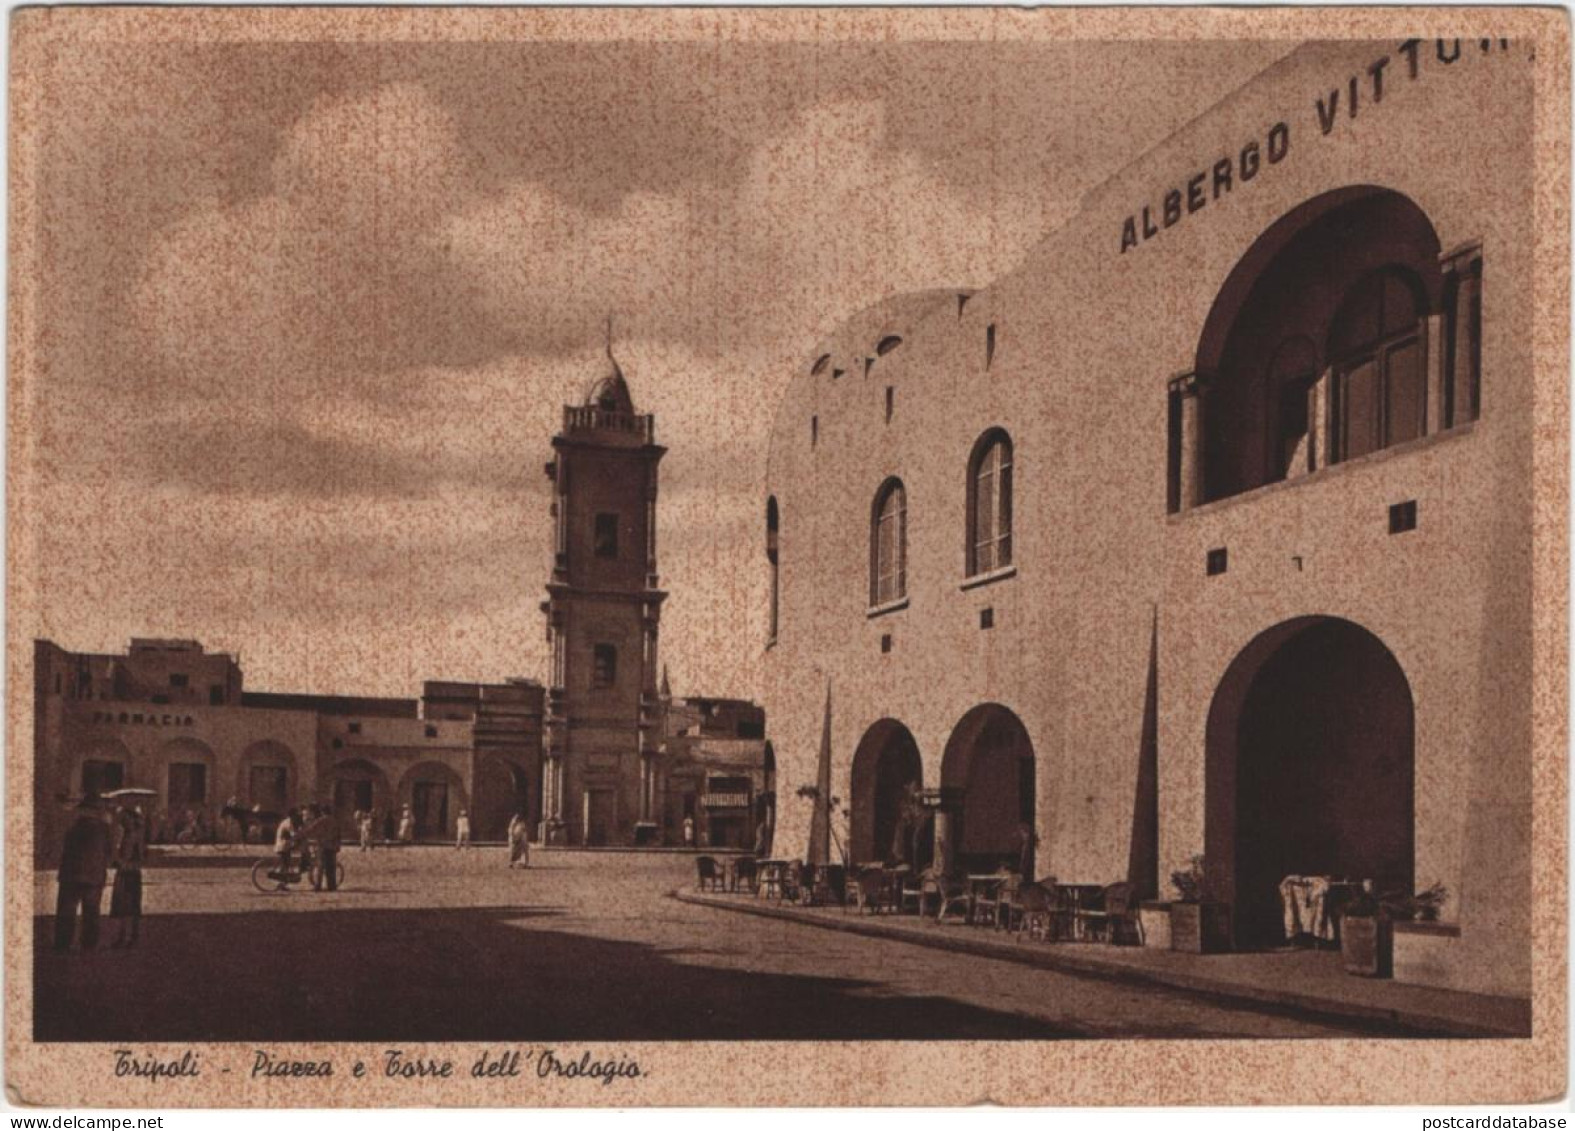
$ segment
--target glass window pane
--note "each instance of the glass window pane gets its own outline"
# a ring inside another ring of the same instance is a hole
[[[996,567],[1003,567],[1011,563],[1010,544],[1012,525],[1012,477],[1010,464],[1006,463],[1001,469],[999,484],[999,515],[996,529],[998,544]]]
[[[1422,434],[1422,417],[1424,401],[1424,380],[1419,342],[1413,339],[1388,349],[1385,359],[1385,371],[1387,444],[1399,444],[1418,437]]]
[[[1341,387],[1341,409],[1342,431],[1340,448],[1342,459],[1355,458],[1376,450],[1379,445],[1378,414],[1378,385],[1376,364],[1370,359],[1345,372]]]

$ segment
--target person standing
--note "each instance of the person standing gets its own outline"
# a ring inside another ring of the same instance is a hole
[[[695,837],[695,823],[693,817],[686,815],[683,820],[682,824],[682,828],[684,843],[686,848],[690,848],[694,847]]]
[[[529,868],[528,823],[522,814],[516,812],[511,819],[508,829],[508,838],[510,849],[509,868],[513,868],[517,865]]]
[[[414,824],[413,813],[407,804],[403,808],[400,819],[398,831],[398,839],[401,843],[408,844],[413,843]]]
[[[65,834],[61,861],[57,877],[58,891],[55,924],[54,950],[67,953],[71,948],[79,909],[81,917],[81,950],[87,953],[97,946],[102,896],[112,849],[110,831],[105,821],[99,799],[93,794],[80,801],[75,820]]]
[[[110,916],[117,921],[117,935],[113,944],[115,948],[134,947],[139,940],[142,911],[142,870],[146,855],[146,826],[140,809],[129,809],[120,814],[118,843],[114,855],[116,869],[111,893]]]
[[[460,809],[456,824],[456,849],[463,849],[470,846],[471,838],[471,826],[467,810]]]
[[[279,858],[280,869],[288,874],[291,864],[291,853],[294,843],[296,829],[293,815],[287,811],[280,819],[276,827],[274,842],[274,849]]]
[[[317,806],[318,817],[314,823],[318,848],[319,890],[337,891],[337,868],[342,836],[337,814],[330,806]]]
[[[373,814],[369,811],[357,811],[357,818],[360,848],[361,852],[371,852],[373,845]]]

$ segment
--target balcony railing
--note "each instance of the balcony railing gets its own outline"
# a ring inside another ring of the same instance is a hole
[[[593,406],[564,406],[564,428],[566,432],[589,431],[601,431],[628,434],[651,443],[654,438],[654,416],[611,411]]]

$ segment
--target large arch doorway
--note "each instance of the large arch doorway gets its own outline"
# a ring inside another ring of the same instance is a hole
[[[374,814],[374,835],[389,835],[394,830],[390,827],[394,800],[387,776],[380,767],[365,759],[351,759],[334,765],[329,772],[332,805],[343,830],[356,829],[355,814],[359,812]]]
[[[456,837],[458,816],[461,809],[468,809],[469,803],[461,776],[449,766],[436,762],[425,762],[414,767],[405,774],[400,785],[400,803],[410,807],[413,817],[413,835],[416,840],[448,840]]]
[[[855,752],[852,769],[850,823],[850,855],[855,862],[905,862],[920,868],[929,862],[929,848],[924,835],[926,821],[920,799],[922,787],[922,760],[911,732],[902,723],[885,718],[869,728]]]
[[[1015,713],[1000,704],[984,704],[969,711],[953,730],[942,761],[942,787],[954,800],[952,839],[955,865],[971,871],[990,871],[1004,865],[1031,877],[1035,870],[1035,774],[1034,752],[1025,727]]]
[[[530,821],[530,784],[528,771],[516,761],[495,756],[482,758],[478,766],[475,793],[475,811],[472,815],[473,836],[479,840],[505,840],[511,819],[517,814]]]
[[[1396,659],[1376,636],[1350,621],[1317,616],[1287,622],[1260,635],[1232,662],[1215,694],[1207,724],[1206,851],[1214,896],[1231,902],[1236,947],[1250,949],[1284,943],[1279,884],[1286,875],[1325,875],[1374,882],[1380,892],[1414,890],[1414,710],[1409,684]]]
[[[235,789],[226,807],[232,804],[275,816],[281,815],[297,803],[297,765],[294,753],[288,746],[273,740],[265,740],[251,744],[243,751],[239,764]]]
[[[1204,391],[1199,457],[1175,456],[1201,462],[1202,501],[1221,499],[1415,439],[1427,432],[1429,415],[1443,427],[1468,417],[1447,404],[1428,407],[1430,395],[1450,401],[1453,387],[1446,381],[1430,390],[1426,345],[1428,317],[1444,314],[1454,335],[1455,302],[1440,261],[1440,240],[1427,215],[1408,196],[1376,186],[1360,184],[1325,193],[1289,211],[1256,240],[1222,286],[1201,333],[1194,369]],[[1476,330],[1461,326],[1462,343]]]

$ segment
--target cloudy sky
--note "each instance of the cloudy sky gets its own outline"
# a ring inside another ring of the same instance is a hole
[[[895,291],[988,283],[1070,213],[1081,194],[1286,51],[1284,43],[737,43],[715,36],[678,43],[90,45],[51,60],[38,117],[39,373],[31,420],[44,584],[36,630],[71,649],[116,650],[132,635],[188,636],[240,654],[252,688],[411,696],[423,678],[542,677],[547,654],[539,605],[550,559],[545,463],[562,409],[595,376],[604,316],[616,311],[619,356],[640,410],[654,412],[665,445],[658,537],[668,601],[662,643],[678,692],[753,695],[764,602],[761,507],[766,431],[777,395],[816,337],[850,313]]]

